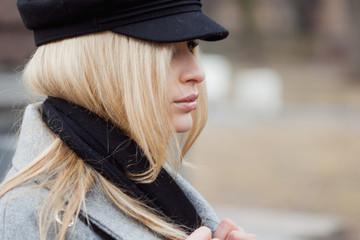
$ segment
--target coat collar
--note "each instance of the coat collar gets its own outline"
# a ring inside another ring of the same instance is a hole
[[[118,210],[102,192],[97,188],[96,184],[88,193],[86,201],[86,211],[92,222],[116,239],[159,239],[145,227]],[[55,138],[53,134],[42,121],[39,109],[41,103],[29,105],[25,111],[17,149],[12,164],[16,171],[22,169],[37,157],[45,148],[51,144]],[[215,213],[209,205],[203,198],[188,182],[179,175],[175,178],[177,183],[194,206],[198,213],[203,220],[205,225],[209,227],[213,231],[217,230],[218,220]]]

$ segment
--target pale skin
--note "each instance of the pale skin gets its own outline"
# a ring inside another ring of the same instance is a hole
[[[193,48],[197,45],[194,41],[177,43],[175,47],[175,53],[172,59],[167,80],[167,96],[170,102],[172,118],[175,129],[178,132],[187,132],[192,126],[193,121],[191,114],[192,111],[196,110],[197,105],[196,100],[198,96],[196,85],[202,82],[205,78],[205,74],[201,66],[193,54]],[[255,235],[246,233],[244,230],[232,221],[228,219],[223,219],[219,225],[213,236],[212,235],[210,229],[204,226],[197,229],[186,240],[259,240]]]
[[[175,52],[171,62],[170,69],[168,73],[167,84],[167,96],[170,102],[172,118],[175,129],[178,132],[187,132],[191,127],[193,122],[191,112],[196,109],[197,105],[196,100],[199,94],[196,85],[202,82],[205,78],[205,74],[201,66],[192,53],[192,48],[196,46],[192,44],[194,42],[180,42],[175,45]]]
[[[204,226],[199,228],[192,233],[186,240],[258,240],[258,238],[253,234],[246,233],[244,230],[232,221],[228,219],[223,219],[225,220],[222,220],[218,227],[213,236],[212,237],[211,231],[210,229]]]

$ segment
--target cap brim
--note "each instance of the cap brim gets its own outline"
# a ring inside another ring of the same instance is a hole
[[[226,29],[205,15],[200,12],[187,12],[176,14],[134,23],[117,27],[112,30],[113,32],[144,40],[155,42],[178,42],[199,39],[207,41],[215,41],[223,39],[227,37],[229,33]]]

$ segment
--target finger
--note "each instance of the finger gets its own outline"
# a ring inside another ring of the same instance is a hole
[[[227,240],[257,240],[256,236],[255,235],[251,234],[248,234],[244,232],[237,231],[235,230],[236,231],[231,231],[228,235],[226,239]],[[253,237],[255,236],[255,238]]]
[[[253,234],[248,234],[251,240],[258,240],[257,236]]]
[[[237,224],[232,221],[228,219],[223,219],[225,220],[222,220],[214,234],[214,238],[217,238],[221,240],[225,240],[227,236],[231,231],[236,230],[240,232],[244,232],[244,230],[237,225]]]
[[[211,230],[208,228],[204,226],[203,226],[194,231],[186,240],[211,240]]]

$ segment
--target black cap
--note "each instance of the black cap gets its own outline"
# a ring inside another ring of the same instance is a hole
[[[202,5],[200,0],[35,0],[18,0],[17,5],[25,26],[29,29],[34,31],[35,43],[38,46],[53,41],[91,33],[109,30],[121,34],[148,41],[159,42],[177,42],[198,39],[213,41],[224,39],[228,36],[229,32],[224,28],[202,13],[201,8]]]

